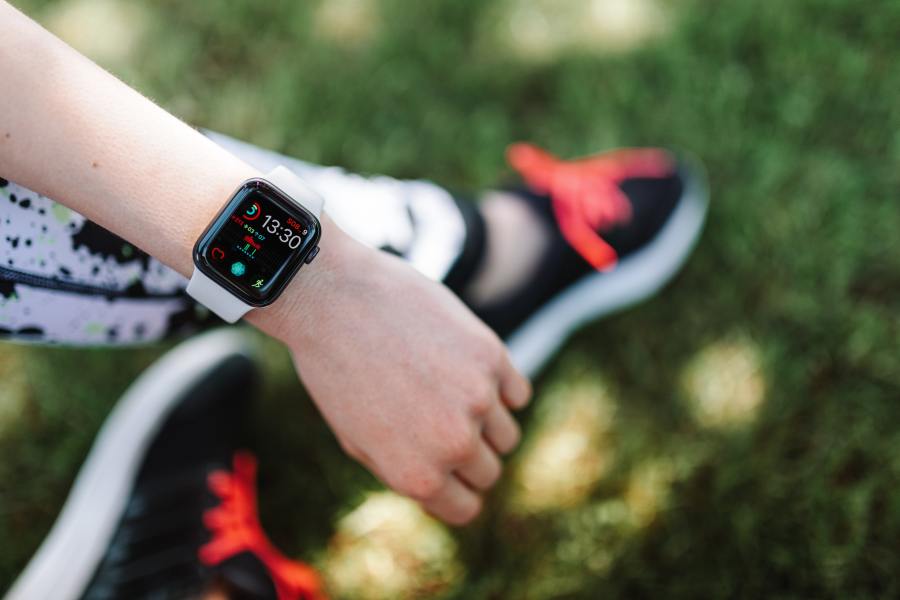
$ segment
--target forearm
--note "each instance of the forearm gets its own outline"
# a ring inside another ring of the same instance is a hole
[[[128,240],[185,275],[192,269],[190,247],[211,217],[243,179],[256,175],[254,170],[83,57],[5,3],[0,3],[0,17],[5,33],[0,42],[0,75],[4,84],[0,93],[0,174],[64,204]]]
[[[192,246],[207,224],[244,180],[261,174],[85,58],[1,0],[0,21],[5,32],[0,43],[0,175],[58,201],[127,240],[186,276],[192,272]],[[354,253],[351,241],[324,215],[321,257],[304,270],[301,282],[292,283],[280,301],[270,308],[248,314],[249,320],[264,330],[281,338],[281,321],[342,271]]]
[[[0,175],[63,204],[123,238],[184,275],[193,272],[192,248],[200,234],[244,180],[263,175],[97,66],[6,3],[0,0],[0,25],[5,33],[0,39]],[[295,326],[309,316],[314,299],[350,266],[354,244],[323,214],[320,257],[297,277],[273,306],[248,314],[248,320],[274,336],[284,339],[286,318]],[[305,310],[295,310],[303,303]]]

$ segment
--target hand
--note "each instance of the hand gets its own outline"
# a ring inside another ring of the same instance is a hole
[[[262,327],[281,338],[291,350],[300,376],[346,452],[361,462],[394,490],[418,500],[428,512],[452,524],[465,524],[480,512],[482,493],[492,487],[502,472],[499,456],[515,448],[521,433],[509,410],[522,408],[530,399],[530,383],[515,370],[501,341],[443,286],[428,280],[395,257],[362,247],[332,227],[329,247],[323,247],[322,258],[331,253],[330,262],[315,273],[301,271],[297,278],[298,294],[275,313],[273,324]]]

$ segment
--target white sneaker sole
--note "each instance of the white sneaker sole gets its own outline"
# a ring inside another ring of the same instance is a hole
[[[657,236],[643,248],[621,260],[612,272],[587,275],[555,296],[506,339],[512,361],[519,370],[528,377],[534,377],[554,355],[573,332],[585,324],[631,306],[653,295],[677,273],[691,252],[701,232],[708,207],[708,195],[702,169],[692,168],[681,199],[672,215]]]
[[[6,600],[76,600],[80,598],[104,555],[126,506],[139,468],[150,444],[179,399],[191,385],[226,358],[236,354],[251,355],[246,336],[234,330],[217,330],[182,343],[151,366],[126,391],[102,427],[76,479],[60,514],[38,551],[5,596]]]

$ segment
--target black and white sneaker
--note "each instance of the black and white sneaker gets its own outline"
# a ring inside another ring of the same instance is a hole
[[[702,169],[660,149],[623,149],[565,162],[530,144],[515,144],[508,151],[509,164],[522,176],[525,185],[512,191],[525,202],[547,226],[551,242],[528,284],[510,297],[486,306],[468,302],[475,312],[507,342],[514,364],[525,374],[534,377],[577,327],[636,303],[654,294],[677,272],[690,253],[702,229],[709,201]]]
[[[95,600],[192,598],[214,587],[237,597],[264,600],[310,600],[324,598],[319,580],[312,568],[284,557],[267,539],[258,521],[255,484],[256,462],[252,454],[240,449],[246,411],[260,380],[245,340],[238,332],[223,330],[202,335],[178,346],[153,365],[129,388],[102,428],[48,537],[6,596],[6,600]]]

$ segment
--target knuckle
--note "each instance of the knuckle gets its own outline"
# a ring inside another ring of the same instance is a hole
[[[444,481],[444,477],[435,470],[423,468],[405,473],[397,478],[391,486],[399,492],[409,497],[421,502],[426,502],[436,497],[442,489]]]
[[[475,392],[468,398],[469,412],[476,417],[482,417],[486,416],[493,406],[495,400],[495,396],[488,385],[484,385],[481,389]]]
[[[454,464],[463,464],[468,462],[475,458],[479,449],[478,438],[475,434],[473,427],[469,426],[458,431],[447,435],[443,441],[444,451],[444,455],[447,460]]]

